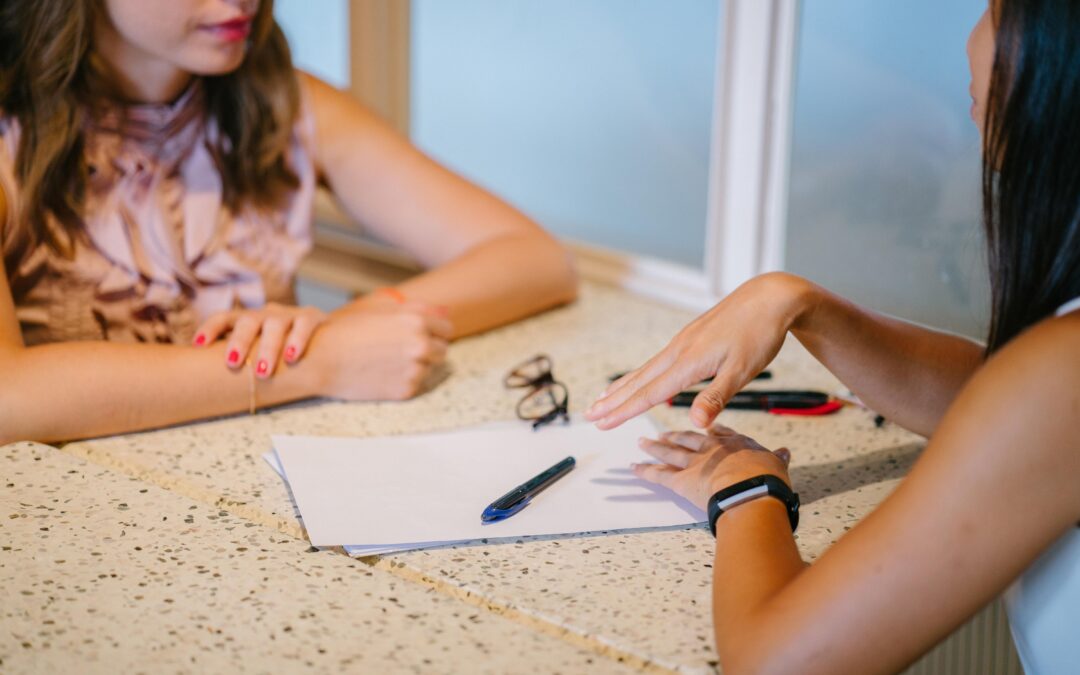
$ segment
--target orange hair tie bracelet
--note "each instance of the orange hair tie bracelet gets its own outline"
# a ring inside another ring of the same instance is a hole
[[[406,297],[399,289],[392,287],[382,287],[375,290],[373,294],[384,296],[399,304],[404,304],[408,301]]]

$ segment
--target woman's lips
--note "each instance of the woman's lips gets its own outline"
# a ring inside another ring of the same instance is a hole
[[[234,42],[246,39],[250,33],[252,25],[252,21],[251,17],[244,17],[232,20],[215,24],[210,24],[202,26],[201,28],[216,37],[228,42]]]

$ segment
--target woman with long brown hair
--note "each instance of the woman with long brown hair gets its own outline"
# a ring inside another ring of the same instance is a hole
[[[669,487],[708,510],[715,537],[713,609],[717,645],[724,673],[884,673],[900,671],[1003,591],[1020,657],[1028,674],[1077,673],[1080,664],[1080,435],[1080,101],[1080,4],[1075,0],[993,0],[967,44],[972,76],[973,117],[983,136],[984,214],[989,252],[993,315],[986,346],[872,313],[793,275],[772,274],[749,281],[683,330],[656,357],[614,384],[586,414],[608,429],[695,382],[714,375],[713,383],[695,399],[690,419],[701,428],[710,425],[727,401],[775,356],[789,332],[866,403],[904,427],[931,438],[923,454],[894,493],[810,567],[803,564],[792,534],[798,522],[798,501],[787,469],[791,452],[769,450],[723,425],[704,433],[678,432],[640,443],[659,463],[637,464],[637,475]]]
[[[266,0],[5,0],[0,13],[0,443],[22,439],[48,441],[141,429],[313,396],[371,399],[410,398],[444,357],[448,340],[514,320],[575,297],[573,265],[560,245],[519,212],[427,159],[350,97],[292,68],[289,49]],[[330,315],[292,304],[296,267],[311,245],[312,199],[317,185],[327,185],[347,211],[378,237],[404,249],[430,270],[388,291],[359,300]]]

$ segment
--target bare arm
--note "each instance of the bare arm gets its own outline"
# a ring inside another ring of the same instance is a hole
[[[0,444],[21,440],[55,441],[135,430],[246,410],[249,404],[249,372],[232,372],[221,366],[224,346],[202,349],[164,345],[82,342],[26,347],[22,340],[2,260],[0,260],[0,385]],[[314,395],[315,389],[311,376],[315,367],[304,364],[258,385],[258,403],[266,405]]]
[[[906,428],[928,436],[934,430],[948,406],[982,360],[982,347],[969,340],[927,329],[865,310],[797,276],[774,272],[749,281],[682,330],[659,354],[615,383],[585,414],[602,428],[611,428],[667,399],[680,390],[712,376],[715,380],[695,399],[690,417],[699,428],[709,425],[730,398],[776,357],[789,330],[827,367],[870,406]]]
[[[0,444],[29,439],[45,442],[128,431],[240,411],[248,408],[250,383],[247,372],[231,372],[220,366],[224,346],[202,350],[161,345],[134,345],[99,343],[65,343],[26,348],[16,316],[2,256],[0,261]],[[313,395],[312,384],[299,368],[269,383],[259,383],[259,401],[265,405]],[[7,211],[5,193],[0,187],[0,234],[5,230]]]
[[[399,286],[410,299],[447,307],[457,336],[478,332],[569,301],[576,296],[576,278],[568,251],[528,218],[504,202],[444,168],[422,154],[354,99],[310,76],[301,75],[316,116],[316,159],[318,167],[347,211],[380,238],[404,249],[430,270]]]
[[[232,371],[222,367],[224,347],[201,350],[165,345],[135,345],[100,342],[54,343],[32,348],[5,347],[0,359],[0,369],[5,373],[0,390],[0,444],[27,439],[47,442],[133,431],[247,410],[249,405],[249,377],[246,370]],[[264,406],[312,396],[315,391],[304,380],[301,366],[267,381],[257,382],[258,404]]]
[[[1080,315],[1047,321],[1001,350],[964,388],[912,472],[889,498],[809,568],[801,565],[783,507],[774,499],[760,499],[734,508],[718,520],[714,576],[714,613],[718,651],[726,673],[769,673],[898,672],[995,597],[1080,517],[1080,459],[1072,421],[1080,410],[1080,354],[1074,349],[1080,336]],[[691,468],[654,465],[637,470],[687,494],[703,495],[757,473],[776,473],[776,455],[756,449],[742,437],[730,436],[704,453],[665,447],[651,452]]]
[[[167,345],[96,342],[73,342],[23,347],[5,278],[0,268],[0,408],[0,444],[21,440],[55,441],[133,431],[248,410],[252,383],[251,365],[235,371],[222,367],[225,345],[202,348]],[[313,337],[306,357],[300,363],[279,365],[277,374],[270,380],[255,379],[255,403],[261,407],[314,396],[330,396],[353,400],[397,400],[410,398],[423,389],[428,373],[445,358],[445,338],[451,330],[448,322],[438,317],[425,316],[404,307],[346,312],[327,321]]]
[[[223,368],[226,350],[236,348],[222,343],[200,348],[170,345],[73,342],[27,347],[23,341],[4,262],[0,256],[0,444],[20,440],[56,441],[139,430],[248,410],[251,400],[251,367]],[[443,318],[425,313],[417,302],[399,306],[375,307],[331,315],[304,347],[281,363],[276,347],[264,354],[257,340],[253,353],[264,359],[273,359],[275,377],[255,379],[255,403],[260,407],[313,396],[331,396],[355,400],[407,399],[423,390],[428,376],[444,360],[451,324]],[[0,240],[10,224],[6,195],[0,186]]]
[[[28,347],[23,342],[3,261],[0,257],[0,445],[17,440],[54,441],[132,431],[248,410],[252,383],[250,367],[234,371],[222,367],[225,343],[206,348],[150,344],[126,344],[102,342],[71,342]],[[306,358],[300,363],[280,367],[273,380],[254,382],[259,407],[319,395],[356,399],[401,399],[417,393],[429,368],[442,360],[450,327],[444,319],[424,316],[405,307],[355,312],[328,320],[313,338]]]
[[[932,330],[867,310],[821,288],[808,283],[802,303],[803,308],[790,331],[811,353],[871,408],[904,427],[926,436],[932,433],[963,386],[983,361],[984,347],[968,339]]]

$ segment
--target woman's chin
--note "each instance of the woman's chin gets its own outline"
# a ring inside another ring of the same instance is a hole
[[[204,76],[217,76],[226,75],[238,69],[243,62],[247,49],[242,45],[238,45],[227,50],[223,49],[207,54],[200,54],[197,58],[186,59],[182,66],[187,71],[195,75]]]

